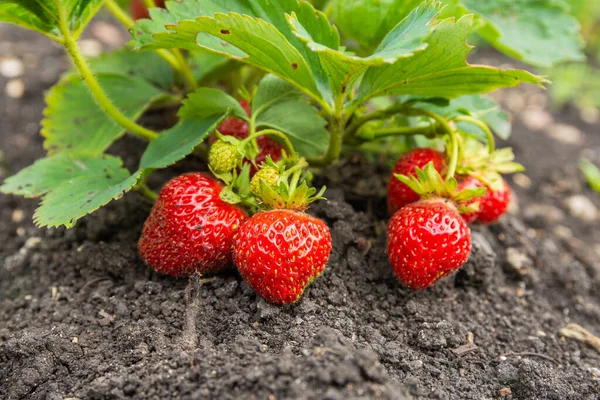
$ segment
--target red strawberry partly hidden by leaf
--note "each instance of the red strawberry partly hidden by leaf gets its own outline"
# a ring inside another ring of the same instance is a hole
[[[388,187],[388,208],[391,214],[392,214],[405,205],[418,201],[421,197],[408,186],[395,178],[394,174],[411,176],[415,176],[415,172],[416,168],[423,168],[432,161],[436,170],[441,173],[445,166],[445,158],[444,154],[433,149],[427,148],[418,148],[410,151],[399,159],[393,169],[391,178]]]
[[[231,116],[228,116],[220,125],[217,129],[221,134],[235,137],[239,139],[246,139],[249,135],[249,124],[242,119]],[[251,115],[251,110],[250,106],[247,101],[242,99],[239,104],[244,108],[249,118]],[[211,145],[216,139],[213,135],[210,139]]]
[[[471,176],[467,176],[465,177],[460,177],[458,180],[458,192],[466,189],[481,188],[486,186],[476,178]],[[475,221],[478,217],[481,211],[481,205],[477,211],[469,212],[464,212],[460,214],[467,223],[471,223]],[[476,198],[471,200],[464,205],[468,206],[480,202],[482,198]]]
[[[506,212],[510,202],[511,194],[511,190],[508,184],[503,180],[499,188],[488,187],[485,195],[481,198],[480,205],[480,212],[477,218],[477,221],[483,223],[493,223],[500,219]]]
[[[136,20],[140,19],[149,18],[149,11],[145,5],[143,0],[133,0],[130,7],[132,16]],[[154,0],[157,7],[165,8],[165,0]]]
[[[454,206],[450,201],[439,198],[433,198],[408,205],[399,210],[389,222],[388,231],[388,256],[397,277],[404,285],[414,290],[422,290],[432,285],[437,281],[459,269],[467,261],[471,248],[470,230]]]
[[[139,251],[142,258],[148,265],[159,273],[177,276],[184,276],[196,272],[203,274],[215,273],[230,266],[232,261],[231,248],[234,233],[248,218],[243,209],[220,200],[221,185],[207,174],[191,173],[174,178],[163,187],[148,219],[146,220],[139,243]]]
[[[233,258],[244,280],[264,299],[275,304],[290,304],[296,302],[302,295],[307,285],[320,275],[326,266],[332,246],[329,229],[324,222],[299,211],[287,210],[275,210],[256,214],[236,232],[233,245]]]
[[[256,166],[259,166],[270,156],[274,162],[278,162],[283,158],[282,153],[284,150],[284,146],[269,136],[261,136],[257,138],[257,142],[259,153],[255,160],[254,159]],[[249,135],[249,124],[244,120],[230,116],[225,119],[217,129],[222,135],[228,136],[232,136],[238,139],[246,139]],[[250,117],[251,115],[251,109],[249,104],[244,100],[240,100],[240,103]],[[216,141],[216,136],[212,134],[209,139],[209,143],[212,144]],[[258,169],[252,164],[251,172],[251,176],[255,174]],[[250,160],[244,160],[246,161],[250,163]]]

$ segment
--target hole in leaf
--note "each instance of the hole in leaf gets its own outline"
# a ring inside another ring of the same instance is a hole
[[[295,71],[298,67],[298,63],[295,62],[291,64],[292,67]]]
[[[225,29],[222,29],[220,30],[221,34],[225,35],[229,35],[231,32],[229,30]]]

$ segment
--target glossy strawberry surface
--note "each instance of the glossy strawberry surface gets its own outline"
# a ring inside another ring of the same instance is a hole
[[[486,194],[481,198],[480,205],[480,212],[477,219],[478,222],[489,224],[498,221],[506,212],[510,203],[511,194],[511,190],[508,184],[503,180],[503,187],[498,190],[493,190],[492,188],[488,187]]]
[[[444,154],[433,149],[427,148],[416,148],[407,153],[400,158],[394,166],[388,187],[388,209],[391,215],[405,205],[416,202],[420,199],[419,195],[416,193],[405,184],[399,181],[393,174],[408,175],[406,176],[415,175],[415,170],[417,167],[423,169],[428,163],[433,162],[436,170],[441,173],[445,167],[445,158]]]
[[[234,238],[233,251],[234,261],[244,279],[261,297],[270,302],[278,304],[290,304],[296,302],[303,293],[307,285],[320,275],[326,266],[332,247],[329,229],[323,221],[303,213],[289,210],[275,210],[261,213],[254,216],[239,229]]]
[[[184,276],[196,272],[203,274],[215,273],[230,266],[232,261],[231,249],[234,233],[248,218],[242,209],[221,200],[219,196],[222,189],[219,183],[206,174],[190,173],[175,178],[167,183],[162,189],[149,217],[145,223],[139,243],[139,251],[142,258],[148,265],[159,273],[177,276]]]
[[[476,178],[469,176],[461,177],[457,180],[459,181],[458,190],[461,191],[467,189],[472,189],[476,188],[485,187],[483,183]],[[460,214],[463,218],[468,224],[473,222],[477,219],[481,212],[481,203],[482,197],[480,197],[470,201],[465,204],[465,206],[473,204],[478,201],[480,202],[480,207],[478,211],[469,213],[462,213]]]
[[[467,260],[471,249],[470,229],[454,207],[442,199],[435,199],[418,202],[404,207],[397,212],[390,221],[388,227],[388,256],[397,277],[403,284],[414,290],[421,290],[430,286],[440,279],[459,269]]]
[[[149,18],[149,13],[147,8],[145,5],[143,0],[132,0],[130,8],[131,10],[132,17],[136,20],[140,19]],[[165,0],[155,0],[156,7],[165,8]]]

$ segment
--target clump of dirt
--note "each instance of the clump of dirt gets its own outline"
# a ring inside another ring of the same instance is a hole
[[[465,268],[426,291],[410,292],[395,279],[385,253],[385,184],[389,167],[352,156],[316,178],[318,184],[328,184],[327,201],[315,204],[310,212],[328,222],[333,236],[333,251],[325,274],[310,287],[303,299],[293,306],[277,307],[260,300],[233,270],[199,286],[196,305],[186,298],[186,281],[159,276],[144,266],[137,253],[137,239],[151,205],[133,193],[85,218],[73,230],[34,228],[29,221],[36,202],[0,195],[0,376],[0,399],[61,399],[70,397],[90,399],[243,398],[370,399],[474,399],[491,398],[536,399],[597,399],[600,392],[600,355],[592,348],[557,334],[567,323],[577,323],[600,335],[599,262],[592,245],[598,229],[570,215],[563,201],[578,190],[597,203],[573,168],[579,152],[573,151],[565,164],[557,168],[561,177],[536,167],[536,158],[525,158],[535,185],[517,190],[520,208],[492,227],[474,227],[472,256]],[[21,101],[0,97],[0,143],[13,172],[42,154],[40,138],[27,130],[28,124],[40,122],[44,84],[35,80],[32,69],[29,93]],[[530,153],[535,146],[546,154],[562,150],[560,143],[544,142],[518,124],[512,143],[518,154]],[[199,162],[192,159],[156,176],[155,185],[184,170],[203,168]],[[555,221],[531,208],[540,200],[560,211]],[[56,58],[56,52],[35,41],[26,42],[43,57]],[[140,144],[130,139],[113,150],[127,155]],[[185,333],[186,317],[195,313],[195,338]],[[562,180],[579,182],[578,189],[560,190]],[[15,109],[31,108],[27,118],[9,112]],[[18,146],[20,134],[27,139],[27,146]],[[598,138],[590,138],[592,146],[598,146]]]

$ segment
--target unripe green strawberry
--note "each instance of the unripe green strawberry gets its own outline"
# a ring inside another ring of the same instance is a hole
[[[242,158],[235,145],[218,139],[211,147],[209,154],[209,165],[214,173],[219,174],[230,172],[236,168],[240,162]]]
[[[280,173],[278,169],[274,167],[270,166],[265,166],[256,173],[252,179],[250,183],[251,193],[257,196],[262,197],[262,192],[260,183],[261,179],[267,186],[271,187],[275,186],[280,177]]]

